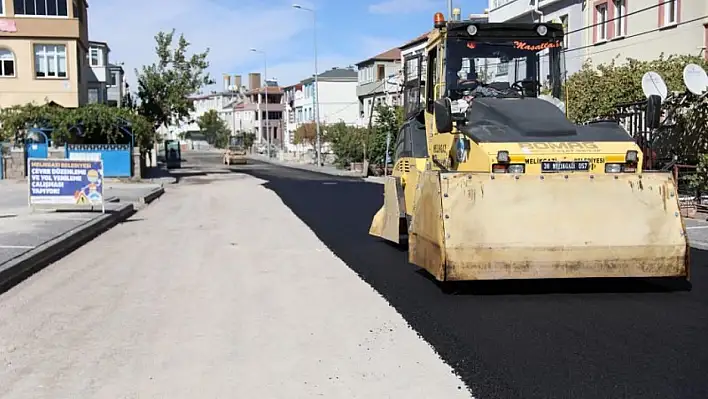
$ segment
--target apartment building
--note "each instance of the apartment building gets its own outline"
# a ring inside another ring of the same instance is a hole
[[[87,79],[84,72],[89,44],[88,37],[87,4],[86,0],[0,0],[0,108],[31,103],[41,104],[53,102],[65,107],[76,107],[87,102]]]
[[[588,4],[588,0],[489,0],[488,16],[489,22],[551,22],[563,24],[566,34],[564,45],[565,52],[563,66],[567,77],[581,69],[584,61],[584,49],[589,33],[587,29],[583,29],[585,25],[584,11]],[[495,81],[516,80],[513,76],[514,72],[509,70],[509,64],[493,59],[491,71]],[[548,73],[548,50],[539,53],[541,57],[541,68],[540,75],[543,81]]]
[[[427,43],[428,33],[425,33],[399,47],[401,51],[401,64],[404,66],[400,78],[403,94],[407,97],[402,100],[406,113],[415,112],[423,101],[423,87],[425,79],[427,57],[425,51],[425,47]]]
[[[631,58],[642,60],[657,59],[662,52],[667,56],[672,54],[683,55],[702,55],[708,57],[704,49],[708,44],[708,1],[702,0],[596,0],[588,7],[583,17],[589,33],[586,37],[586,50],[583,55],[596,65],[609,62],[614,59],[621,61]]]
[[[88,64],[88,68],[86,68],[87,75],[88,97],[88,103],[97,103],[104,104],[107,102],[108,90],[107,86],[109,74],[109,57],[110,49],[107,43],[95,41],[89,41]]]
[[[283,132],[284,128],[283,118],[284,104],[282,103],[283,91],[275,81],[261,82],[261,73],[249,73],[249,89],[243,93],[243,97],[228,107],[232,110],[231,121],[226,123],[236,132],[250,132],[256,135],[255,143],[261,145],[267,143],[269,135],[274,146],[282,148],[285,143]]]
[[[166,138],[175,140],[188,132],[199,132],[199,127],[197,121],[202,115],[211,110],[217,111],[219,115],[226,123],[228,127],[232,130],[232,134],[235,134],[234,125],[234,104],[242,99],[244,89],[241,83],[242,79],[240,75],[235,75],[223,74],[223,86],[221,91],[213,91],[209,93],[199,93],[190,97],[194,108],[187,120],[178,124],[166,127],[162,127],[157,131]]]
[[[399,92],[400,88],[397,82],[397,78],[401,71],[402,66],[401,59],[401,50],[398,48],[393,48],[356,64],[358,71],[358,84],[356,90],[357,97],[359,101],[359,124],[364,126],[368,124],[372,116],[371,113],[375,104],[401,105]]]
[[[293,152],[297,150],[297,147],[294,142],[294,133],[298,126],[296,118],[295,100],[298,95],[302,97],[303,86],[301,82],[290,86],[283,87],[283,94],[282,98],[283,110],[283,126],[284,124],[283,135],[284,147],[287,152]]]
[[[109,63],[108,66],[108,80],[106,84],[107,90],[107,104],[112,106],[121,107],[125,96],[129,93],[129,85],[125,76],[124,70],[121,65],[117,65]]]

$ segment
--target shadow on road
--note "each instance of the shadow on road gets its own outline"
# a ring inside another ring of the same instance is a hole
[[[150,168],[142,178],[149,179],[156,179],[169,177],[175,179],[175,183],[180,183],[181,180],[192,177],[204,177],[211,174],[219,175],[220,174],[229,174],[234,172],[230,170],[206,170],[197,166],[183,166],[180,168],[168,169],[161,167]]]

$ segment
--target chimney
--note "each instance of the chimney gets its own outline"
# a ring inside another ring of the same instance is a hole
[[[249,89],[251,90],[255,90],[260,88],[261,86],[261,74],[259,73],[249,73]]]
[[[240,91],[242,87],[242,79],[241,75],[234,75],[232,84],[235,86],[237,91]]]
[[[231,84],[231,79],[230,75],[226,74],[223,74],[223,90],[225,91],[229,91],[229,87]]]

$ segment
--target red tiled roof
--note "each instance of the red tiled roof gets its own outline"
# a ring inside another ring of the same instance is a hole
[[[398,47],[386,51],[375,56],[360,62],[356,64],[358,66],[367,62],[376,60],[389,61],[393,61],[400,60],[401,55],[401,51]]]

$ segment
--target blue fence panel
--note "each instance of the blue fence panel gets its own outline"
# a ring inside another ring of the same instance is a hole
[[[66,158],[80,160],[93,160],[102,159],[104,167],[104,177],[131,177],[133,169],[132,162],[133,149],[131,145],[127,144],[68,144],[66,147]]]

